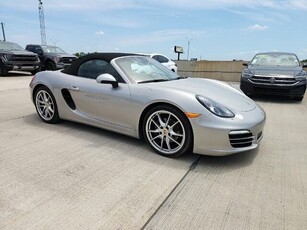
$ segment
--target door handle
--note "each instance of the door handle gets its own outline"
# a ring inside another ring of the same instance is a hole
[[[73,91],[80,91],[80,89],[76,86],[72,86],[69,88]]]

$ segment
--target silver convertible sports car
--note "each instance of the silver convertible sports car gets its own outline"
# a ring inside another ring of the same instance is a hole
[[[56,123],[61,119],[74,121],[106,129],[137,138],[144,138],[151,148],[161,155],[175,157],[190,151],[200,154],[213,155],[226,155],[246,151],[256,148],[263,136],[263,130],[265,122],[265,112],[252,100],[226,83],[214,80],[193,78],[182,78],[153,59],[142,55],[117,53],[93,53],[78,59],[66,69],[53,72],[49,71],[41,72],[35,75],[30,84],[31,96],[38,114],[43,121],[49,123]]]

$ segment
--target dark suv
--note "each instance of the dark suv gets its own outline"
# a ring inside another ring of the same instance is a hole
[[[24,50],[22,47],[15,43],[4,41],[0,41],[0,75],[4,76],[8,74],[8,71],[14,70],[27,71],[32,72],[30,73],[34,74],[41,70],[40,69],[40,63],[39,59],[37,55],[31,52]]]
[[[33,52],[37,54],[38,54],[40,60],[42,64],[42,69],[51,70],[63,69],[70,65],[76,58],[76,56],[67,53],[63,50],[60,48],[56,46],[42,45],[35,45],[31,44],[26,46],[26,50]]]

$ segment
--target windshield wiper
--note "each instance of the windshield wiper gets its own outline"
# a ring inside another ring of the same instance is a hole
[[[149,80],[138,82],[138,84],[144,83],[159,82],[168,81],[171,79],[151,79],[153,80]]]

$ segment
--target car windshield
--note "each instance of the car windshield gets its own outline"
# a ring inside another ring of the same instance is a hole
[[[61,54],[65,53],[65,51],[58,47],[54,46],[42,46],[43,51],[46,53],[61,53]]]
[[[251,65],[264,66],[281,66],[292,67],[299,66],[299,62],[297,58],[294,54],[277,54],[269,53],[267,54],[257,54],[253,59],[251,63]]]
[[[115,60],[116,65],[118,65],[121,70],[134,82],[138,83],[142,83],[157,82],[174,80],[181,79],[178,75],[167,68],[155,60],[151,58],[143,56],[130,56],[128,57],[122,57]]]
[[[22,47],[15,43],[7,42],[2,42],[1,40],[0,45],[0,50],[9,51],[23,51],[24,49]]]

